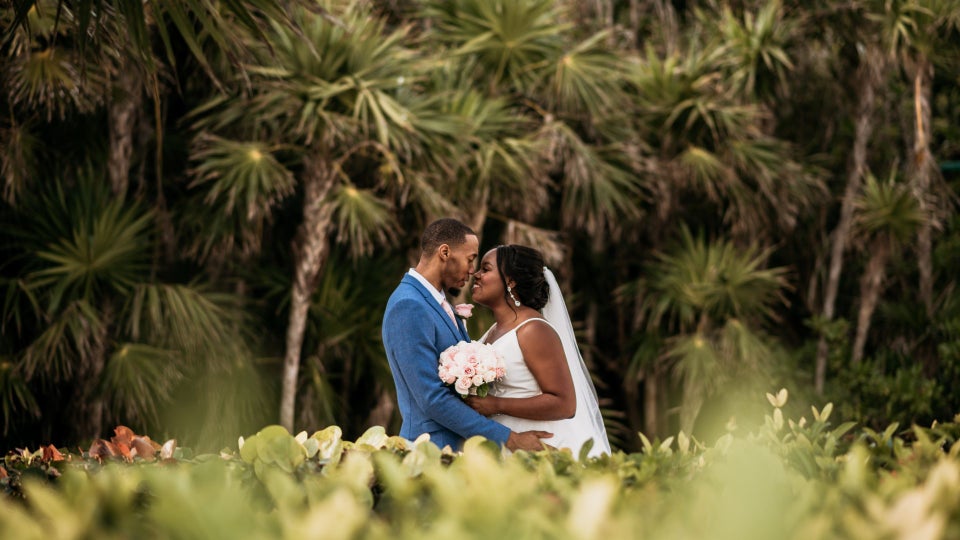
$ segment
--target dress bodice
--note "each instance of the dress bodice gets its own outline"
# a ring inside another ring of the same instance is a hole
[[[494,415],[492,419],[508,427],[515,432],[538,430],[553,433],[553,437],[541,440],[546,444],[558,448],[568,448],[576,455],[586,440],[599,436],[603,440],[591,450],[590,455],[595,456],[603,452],[610,452],[605,433],[599,434],[594,433],[586,416],[592,412],[581,408],[582,399],[578,396],[578,409],[575,417],[561,420],[535,420],[520,418],[502,414]],[[534,321],[539,321],[548,325],[556,333],[556,329],[550,322],[540,318],[531,318],[521,323],[498,338],[492,345],[502,356],[505,368],[505,376],[493,386],[492,395],[504,398],[527,398],[539,395],[543,392],[526,363],[518,340],[517,331],[525,325]],[[485,343],[494,326],[481,337],[480,341]],[[564,365],[568,370],[568,360],[564,358]]]
[[[492,394],[498,397],[522,398],[536,396],[542,393],[537,381],[527,366],[522,353],[517,335],[518,330],[528,323],[535,321],[539,321],[549,325],[544,319],[532,318],[523,322],[503,335],[492,343],[493,348],[501,355],[504,361],[505,376],[493,386]],[[490,329],[481,340],[485,341]]]

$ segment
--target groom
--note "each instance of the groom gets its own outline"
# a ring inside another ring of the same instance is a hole
[[[541,450],[540,438],[550,438],[550,433],[540,431],[516,432],[475,412],[449,387],[440,380],[438,373],[439,355],[447,348],[461,341],[470,341],[462,321],[454,314],[444,292],[457,296],[474,271],[479,245],[478,237],[468,226],[454,219],[444,218],[429,224],[422,234],[420,259],[416,267],[409,270],[389,299],[382,323],[382,338],[396,387],[402,422],[400,436],[412,441],[423,433],[429,433],[431,441],[441,448],[448,445],[455,450],[459,450],[464,439],[478,434],[513,450]]]

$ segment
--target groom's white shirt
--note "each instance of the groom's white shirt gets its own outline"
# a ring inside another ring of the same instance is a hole
[[[446,299],[446,298],[443,292],[438,290],[424,277],[413,268],[409,268],[408,274],[410,275],[420,282],[434,297],[438,304],[442,305]]]

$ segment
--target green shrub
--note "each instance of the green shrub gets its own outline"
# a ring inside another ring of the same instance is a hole
[[[565,451],[507,453],[483,438],[470,439],[460,454],[442,450],[425,438],[410,442],[373,427],[355,441],[344,441],[339,427],[295,436],[275,425],[240,440],[239,449],[176,459],[168,448],[161,459],[102,457],[95,453],[65,454],[59,462],[51,450],[10,452],[5,459],[3,484],[7,497],[0,506],[0,538],[308,538],[556,538],[560,539],[641,538],[795,539],[818,538],[955,538],[960,532],[960,425],[951,422],[899,431],[898,424],[881,431],[848,423],[832,424],[834,405],[828,404],[797,419],[784,418],[787,391],[766,396],[773,407],[756,430],[746,434],[728,433],[709,446],[682,433],[662,441],[640,436],[643,450],[586,459]]]

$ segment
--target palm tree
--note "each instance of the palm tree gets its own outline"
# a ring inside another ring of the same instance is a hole
[[[742,102],[738,92],[724,82],[721,66],[724,61],[716,52],[692,44],[684,54],[661,58],[648,49],[644,62],[636,64],[632,79],[636,88],[641,116],[638,131],[645,138],[648,147],[657,149],[657,154],[647,157],[646,169],[653,174],[653,188],[658,205],[655,215],[658,222],[668,221],[678,212],[685,193],[699,193],[716,207],[726,225],[732,227],[734,233],[743,238],[763,237],[779,229],[788,231],[794,227],[801,211],[819,199],[823,191],[822,181],[795,162],[791,145],[758,129],[767,116],[763,108],[754,103]]]
[[[894,177],[882,184],[869,174],[862,195],[856,202],[855,227],[869,257],[860,282],[860,306],[851,360],[855,364],[861,362],[873,313],[883,289],[885,273],[888,261],[901,249],[925,222],[925,217],[916,198],[904,184],[894,183]]]
[[[857,31],[845,38],[856,42],[859,52],[859,66],[854,75],[857,87],[858,103],[854,118],[855,131],[845,190],[841,203],[840,218],[831,236],[829,268],[824,290],[822,316],[825,321],[833,320],[843,264],[843,254],[849,242],[853,227],[855,201],[861,192],[868,159],[868,144],[872,136],[876,112],[880,108],[878,93],[900,64],[907,69],[913,90],[914,132],[910,138],[914,141],[907,160],[915,196],[928,217],[918,230],[918,267],[920,271],[920,293],[929,313],[932,309],[932,295],[931,230],[949,207],[949,196],[938,195],[931,180],[935,165],[929,153],[929,127],[930,123],[927,82],[932,72],[928,54],[945,27],[948,32],[955,27],[957,9],[949,2],[928,4],[896,1],[892,2],[869,2],[847,6],[861,23],[853,27],[863,30],[869,29],[869,35]],[[828,349],[826,338],[821,336],[817,351],[815,378],[815,390],[822,392],[825,378]]]
[[[492,192],[479,199],[497,203],[499,215],[514,215],[532,221],[547,204],[544,188],[553,177],[558,183],[563,228],[585,228],[594,235],[617,227],[623,218],[636,215],[635,203],[639,196],[638,180],[614,157],[620,151],[605,125],[628,104],[622,58],[605,47],[606,33],[602,32],[578,39],[560,6],[550,1],[493,2],[461,0],[453,2],[430,2],[425,14],[434,22],[432,36],[451,47],[454,56],[473,68],[473,84],[486,86],[491,97],[510,100],[518,114],[516,125],[533,133],[527,143],[497,154],[511,157],[503,162],[523,164],[506,172],[509,183],[501,193]],[[519,161],[532,150],[538,159]],[[532,177],[532,181],[518,182],[523,176]],[[473,223],[483,224],[482,214]]]
[[[157,3],[139,3],[120,0],[80,0],[76,2],[61,0],[12,0],[12,10],[5,9],[5,25],[0,40],[4,49],[20,31],[34,31],[38,28],[31,18],[49,13],[60,15],[55,21],[57,30],[73,34],[79,49],[96,48],[113,37],[108,33],[121,30],[121,39],[128,39],[134,55],[154,69],[152,40],[155,35],[150,25],[163,21],[155,29],[165,46],[167,59],[173,61],[175,56],[172,44],[173,30],[183,39],[191,53],[205,66],[210,67],[202,43],[204,36],[214,41],[220,49],[229,49],[237,43],[244,30],[260,34],[260,19],[264,17],[276,20],[285,20],[285,5],[277,0],[244,0],[215,6],[203,0],[179,0]],[[99,26],[104,17],[122,17],[122,27],[106,29]],[[227,19],[236,24],[224,24]],[[170,30],[163,22],[171,25]]]
[[[655,252],[662,249],[678,221],[729,230],[738,245],[765,244],[781,241],[827,193],[821,174],[814,168],[801,164],[800,152],[787,140],[777,137],[776,109],[771,107],[774,97],[790,95],[789,72],[793,67],[794,44],[797,40],[797,23],[779,3],[768,3],[756,10],[744,7],[738,12],[715,6],[688,14],[693,24],[672,42],[648,41],[641,57],[632,63],[629,80],[635,94],[634,130],[639,139],[637,169],[645,176],[651,199],[635,242],[642,242]],[[644,381],[645,430],[656,434],[660,415],[657,404],[666,403],[667,383],[659,377],[665,372],[648,352],[659,348],[657,336],[642,333],[650,339],[643,339],[631,364]],[[628,272],[645,258],[634,253],[621,257]],[[623,294],[627,308],[635,295]],[[635,321],[632,328],[643,329]]]
[[[158,142],[152,212],[143,208],[151,193],[141,184],[133,196],[126,187],[138,160],[141,178],[150,158],[144,150],[150,138],[141,136],[144,91],[149,86],[155,114],[162,112],[167,89],[160,81],[174,64],[174,48],[183,42],[207,68],[203,49],[208,38],[227,46],[236,34],[225,22],[251,4],[240,2],[220,13],[201,1],[158,6],[99,2],[65,3],[42,1],[22,2],[0,12],[5,39],[0,120],[0,165],[4,173],[5,217],[15,221],[6,232],[11,257],[5,257],[3,283],[8,285],[3,321],[17,321],[16,329],[5,326],[4,355],[10,362],[5,373],[5,409],[57,414],[48,401],[50,384],[75,381],[77,393],[64,399],[73,412],[63,415],[63,423],[82,438],[100,436],[99,424],[118,420],[156,423],[187,372],[198,381],[198,356],[209,356],[207,366],[221,375],[249,363],[235,297],[222,295],[198,279],[185,286],[155,259],[158,238],[171,239],[168,229],[158,235],[152,222],[165,223],[163,197],[170,185],[161,169],[163,129],[159,122],[152,128]],[[100,281],[113,282],[128,256],[130,243],[136,244],[138,282],[99,286]],[[47,215],[46,205],[60,209],[58,226],[35,224],[29,217]],[[78,190],[71,197],[93,201],[72,206],[58,199],[57,186]],[[156,36],[167,45],[166,66],[150,45]],[[101,113],[109,126],[105,137],[89,130]],[[117,195],[115,201],[92,186],[104,180]],[[175,336],[147,327],[149,323],[178,329]],[[117,242],[118,254],[95,242]],[[199,347],[190,335],[200,335],[208,344]],[[126,205],[136,209],[130,214],[116,210]],[[197,34],[194,21],[207,27]],[[82,421],[74,430],[74,412]],[[91,164],[77,173],[77,163]],[[257,22],[249,16],[242,25]],[[36,179],[47,178],[48,187]],[[189,31],[179,36],[178,27]]]
[[[429,179],[454,169],[443,161],[447,152],[431,150],[450,143],[464,124],[460,118],[438,112],[438,101],[424,94],[428,71],[436,64],[406,45],[413,38],[408,27],[391,30],[362,3],[328,4],[320,11],[295,8],[289,13],[295,27],[273,24],[268,32],[269,47],[258,41],[249,44],[253,55],[248,65],[252,91],[218,98],[195,112],[198,127],[202,132],[193,155],[211,201],[228,213],[245,210],[229,201],[254,200],[254,207],[262,211],[288,191],[291,178],[284,167],[290,167],[302,197],[302,218],[294,242],[294,270],[286,339],[280,422],[292,430],[298,377],[311,298],[322,277],[332,244],[344,245],[355,257],[369,255],[375,246],[392,244],[397,229],[392,200],[424,201],[436,194]],[[299,164],[258,169],[260,163],[276,164],[278,148],[295,157]],[[219,141],[217,159],[206,159],[207,141]]]
[[[902,68],[911,84],[913,96],[913,125],[912,144],[909,149],[907,159],[914,194],[927,218],[920,226],[917,237],[918,267],[920,275],[920,296],[927,310],[928,317],[932,315],[934,298],[933,293],[932,232],[952,213],[952,196],[943,184],[934,181],[937,174],[937,163],[930,149],[932,119],[930,101],[936,61],[953,55],[951,34],[960,29],[960,4],[950,0],[931,2],[905,1],[878,3],[872,17],[880,27],[887,53]]]
[[[151,213],[139,205],[112,196],[103,178],[92,171],[81,170],[24,195],[18,206],[5,208],[9,255],[2,269],[4,281],[18,286],[5,289],[4,328],[12,321],[9,348],[15,363],[13,373],[43,393],[44,414],[63,414],[62,427],[82,441],[101,436],[105,421],[135,422],[139,425],[156,425],[163,405],[168,402],[178,381],[188,375],[195,375],[205,364],[225,366],[243,352],[243,322],[236,309],[235,298],[215,292],[201,283],[181,284],[148,279],[155,231]],[[63,396],[58,407],[49,402],[49,384],[75,389]],[[13,394],[24,408],[31,410],[31,397],[21,391]]]
[[[784,97],[789,88],[789,73],[795,68],[790,56],[795,41],[799,36],[799,21],[793,17],[788,17],[780,0],[765,3],[755,12],[746,9],[741,16],[735,16],[729,5],[723,5],[720,10],[721,17],[717,24],[721,39],[719,46],[728,65],[730,82],[733,88],[748,95],[755,96],[762,102],[769,103],[779,97]]]
[[[783,292],[788,286],[785,269],[781,267],[765,268],[770,252],[751,248],[743,250],[724,240],[708,242],[702,235],[694,236],[684,227],[679,243],[674,250],[657,254],[642,278],[627,286],[639,299],[640,323],[646,332],[671,334],[658,354],[657,364],[673,365],[673,373],[681,383],[683,390],[679,427],[689,434],[705,399],[736,374],[746,374],[767,365],[775,345],[759,331],[764,324],[776,320],[775,307],[784,301]]]

